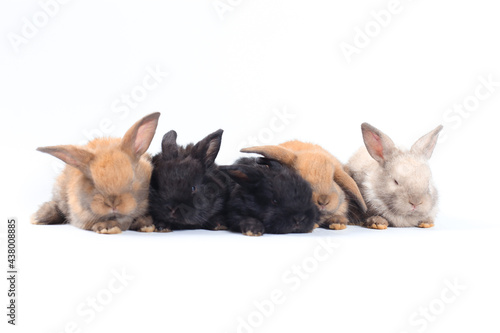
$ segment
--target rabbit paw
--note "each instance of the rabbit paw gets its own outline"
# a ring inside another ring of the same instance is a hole
[[[95,233],[104,234],[117,234],[122,232],[122,231],[117,221],[107,221],[103,222],[99,222],[93,225],[91,230],[97,232]]]
[[[227,226],[218,224],[218,225],[215,226],[212,230],[216,231],[221,230],[228,230]]]
[[[151,226],[144,226],[142,227],[137,231],[149,233],[151,232],[154,232],[156,228],[155,227],[154,225],[149,225]]]
[[[245,231],[247,232],[243,232],[244,235],[251,236],[262,236],[263,233],[261,232],[254,233],[253,231],[249,230]]]
[[[164,224],[159,224],[161,225],[156,225],[156,229],[155,230],[156,232],[160,232],[165,233],[170,232],[172,231],[170,227]]]
[[[129,229],[132,230],[143,232],[151,232],[155,231],[155,226],[153,225],[153,221],[151,217],[152,216],[141,216],[134,220]]]
[[[429,228],[434,227],[434,221],[432,220],[426,220],[428,221],[423,221],[419,222],[418,227],[423,228]]]
[[[384,218],[380,216],[370,216],[366,221],[365,226],[369,228],[376,229],[387,229],[388,225],[389,225],[388,221]]]
[[[171,232],[172,230],[172,228],[170,222],[166,220],[160,221],[156,220],[154,224],[155,226],[155,232],[164,232],[162,233]]]
[[[262,223],[261,222],[254,219],[248,219],[250,220],[243,221],[240,225],[241,230],[242,234],[249,236],[259,236],[263,235],[264,231],[264,227]]]
[[[206,225],[207,229],[216,231],[221,230],[228,230],[228,228],[226,225],[226,220],[224,216],[219,214],[217,214],[211,218],[209,223],[210,224]]]
[[[327,220],[326,223],[328,224],[328,228],[335,230],[341,230],[346,229],[348,223],[348,219],[346,217],[338,215],[336,215]]]

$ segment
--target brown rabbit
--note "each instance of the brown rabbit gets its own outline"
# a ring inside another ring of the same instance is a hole
[[[240,151],[250,153],[258,153],[270,159],[274,159],[295,169],[307,181],[311,184],[313,191],[312,197],[314,202],[320,210],[320,217],[319,226],[326,227],[337,230],[345,229],[348,222],[347,216],[350,198],[353,198],[362,210],[366,212],[366,205],[356,184],[352,178],[344,171],[343,166],[334,156],[320,146],[295,140],[286,142],[276,146],[265,146],[245,148]]]
[[[84,146],[65,145],[39,148],[36,150],[50,154],[68,163],[58,178],[54,187],[52,200],[43,204],[40,208],[32,217],[32,224],[56,224],[69,223],[82,229],[89,230],[104,234],[115,234],[128,229],[151,233],[155,229],[151,217],[147,215],[149,186],[152,170],[151,157],[145,153],[149,146],[155,133],[160,113],[153,113],[141,119],[130,128],[122,139],[118,138],[102,138],[94,139]]]

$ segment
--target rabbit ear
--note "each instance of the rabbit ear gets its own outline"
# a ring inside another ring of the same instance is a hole
[[[69,165],[77,168],[85,174],[90,176],[89,164],[94,157],[93,154],[83,149],[70,145],[62,145],[58,146],[40,147],[36,149],[41,152],[47,153],[56,157],[60,159]]]
[[[126,133],[122,140],[121,144],[121,148],[131,156],[136,159],[137,159],[146,152],[153,138],[158,124],[158,119],[161,113],[157,112],[144,117],[133,125]]]
[[[206,137],[195,145],[192,150],[192,156],[202,161],[207,168],[214,164],[215,160],[217,156],[221,145],[223,130],[219,129]]]
[[[234,181],[242,186],[246,187],[250,187],[255,186],[263,177],[263,173],[253,167],[250,167],[245,165],[241,165],[235,164],[237,165],[224,166],[220,166],[218,169],[228,174]]]
[[[395,152],[396,148],[392,140],[385,134],[381,131],[367,123],[363,123],[361,126],[362,130],[363,139],[366,147],[369,153],[375,160],[381,164],[384,164],[387,159]]]
[[[435,129],[429,133],[425,135],[415,142],[415,143],[411,148],[411,152],[421,155],[425,158],[429,160],[432,155],[433,151],[436,145],[439,134],[443,128],[442,124]]]
[[[178,156],[178,146],[176,142],[177,136],[177,135],[176,131],[172,130],[171,130],[164,135],[162,141],[162,150],[163,156],[170,158],[174,158]]]
[[[279,162],[275,160],[263,157],[261,157],[256,159],[256,163],[260,165],[264,165],[270,168],[275,170],[283,168],[283,165]]]
[[[366,204],[356,183],[341,167],[336,167],[334,174],[334,180],[340,187],[351,195],[355,200],[360,208],[366,213],[367,208]]]
[[[273,159],[278,161],[291,167],[296,161],[296,156],[293,152],[286,148],[278,146],[256,146],[242,149],[241,148],[240,152],[249,153],[255,153],[260,154],[269,159]]]

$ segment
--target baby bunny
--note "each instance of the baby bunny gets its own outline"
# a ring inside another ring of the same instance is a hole
[[[296,170],[305,180],[309,182],[312,188],[312,197],[313,201],[319,209],[320,213],[319,226],[337,230],[345,229],[349,221],[347,217],[351,197],[355,201],[362,211],[366,211],[366,206],[358,187],[353,179],[344,171],[343,166],[336,158],[327,151],[318,145],[296,141],[289,141],[276,146],[264,146],[247,148],[240,150],[243,152],[261,154],[267,158],[276,160]]]
[[[162,141],[162,151],[153,157],[154,168],[150,188],[150,212],[157,230],[161,232],[168,232],[172,230],[201,228],[213,230],[226,229],[222,212],[227,201],[229,181],[228,177],[219,170],[214,162],[220,149],[223,131],[219,129],[196,144],[190,144],[184,148],[176,144],[177,134],[174,130],[165,134]]]
[[[240,158],[234,165],[219,167],[235,181],[227,206],[227,220],[231,230],[240,232],[249,236],[259,236],[265,233],[283,234],[288,233],[304,233],[312,231],[318,217],[318,210],[312,201],[312,191],[310,185],[292,169],[282,165],[278,162],[262,158]]]
[[[69,223],[82,229],[89,230],[104,234],[115,234],[128,229],[146,232],[154,231],[151,217],[147,215],[148,207],[148,192],[152,168],[149,155],[145,154],[152,140],[156,130],[160,113],[153,113],[136,122],[126,133],[122,139],[116,138],[102,138],[94,139],[84,146],[65,145],[39,148],[36,150],[56,156],[67,164],[54,185],[52,201],[44,203],[31,219],[33,224],[56,224]]]
[[[419,227],[426,228],[434,226],[434,219],[437,212],[437,206],[438,194],[432,182],[431,172],[428,163],[437,142],[438,136],[443,127],[439,126],[416,141],[409,151],[396,148],[392,140],[381,131],[364,122],[361,127],[366,150],[363,146],[351,157],[346,168],[357,183],[363,195],[368,207],[368,212],[362,216],[362,225],[376,229],[385,229],[389,226],[398,227]]]

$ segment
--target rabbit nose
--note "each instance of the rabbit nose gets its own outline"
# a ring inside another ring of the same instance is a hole
[[[300,225],[304,220],[304,217],[295,217],[294,220],[296,226]]]
[[[327,195],[320,195],[318,198],[317,202],[319,205],[324,207],[325,206],[329,203],[329,199]]]
[[[114,214],[115,213],[116,213],[118,209],[117,207],[119,206],[121,202],[118,197],[119,196],[113,195],[112,195],[108,197],[108,199],[107,203],[109,207],[110,207]]]
[[[422,203],[423,202],[416,203],[416,204],[411,201],[409,201],[410,204],[413,208],[413,210],[417,208],[417,206],[421,205]]]

